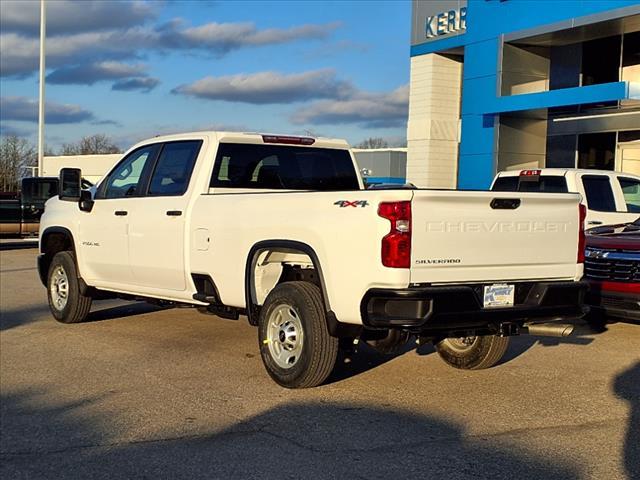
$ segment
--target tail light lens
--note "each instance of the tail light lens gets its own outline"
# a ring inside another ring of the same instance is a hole
[[[584,263],[585,259],[586,238],[585,233],[584,225],[586,217],[587,211],[585,204],[579,204],[579,235],[578,244],[577,263]]]
[[[390,221],[391,225],[390,232],[383,237],[381,247],[381,258],[383,266],[394,268],[410,268],[411,246],[411,201],[403,201],[401,202],[384,202],[379,204],[378,215]]]

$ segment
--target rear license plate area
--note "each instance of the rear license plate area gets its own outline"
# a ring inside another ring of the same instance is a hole
[[[483,308],[496,308],[513,307],[515,298],[515,284],[493,284],[491,285],[485,285],[483,289]]]

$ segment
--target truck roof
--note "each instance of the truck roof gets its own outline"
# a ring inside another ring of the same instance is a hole
[[[137,143],[133,148],[140,146],[138,145],[148,144],[150,140],[159,141],[173,141],[207,137],[221,142],[240,143],[249,143],[264,144],[263,136],[279,138],[313,139],[313,142],[305,146],[325,148],[337,148],[344,149],[350,147],[347,141],[343,139],[320,137],[315,137],[303,135],[279,134],[269,133],[247,132],[213,131],[196,131],[192,132],[188,132],[158,136],[146,139]],[[276,144],[281,142],[272,142]]]
[[[632,174],[624,172],[592,169],[564,168],[532,168],[530,169],[521,169],[498,172],[497,176],[501,177],[518,176],[520,175],[522,171],[539,171],[541,175],[556,176],[562,176],[582,174],[607,175],[623,175],[635,178],[639,178]]]

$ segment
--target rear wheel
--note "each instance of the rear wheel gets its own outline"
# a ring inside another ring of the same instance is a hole
[[[92,298],[81,294],[79,282],[74,258],[72,252],[64,251],[56,254],[53,258],[49,268],[47,285],[48,299],[50,310],[55,319],[63,323],[77,323],[85,320],[91,308]]]
[[[328,331],[320,288],[308,282],[295,281],[282,283],[271,291],[261,309],[259,320],[259,341],[262,360],[269,375],[280,385],[289,388],[307,388],[322,384],[333,370],[338,355],[338,339],[330,336]]]
[[[461,369],[483,369],[492,367],[502,358],[507,349],[509,342],[509,338],[491,335],[487,336],[473,336],[454,338],[447,338],[442,340],[435,345],[437,352],[444,361],[451,366]]]

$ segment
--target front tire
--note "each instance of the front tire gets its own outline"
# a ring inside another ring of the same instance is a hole
[[[450,366],[460,369],[476,370],[490,368],[500,361],[507,349],[509,342],[509,338],[492,335],[486,336],[479,336],[455,338],[446,338],[435,344],[435,347],[440,357]]]
[[[49,268],[47,280],[47,288],[49,307],[52,314],[56,320],[62,323],[79,323],[86,319],[91,307],[92,298],[81,294],[78,276],[74,257],[71,252],[65,251],[56,254],[53,258]]]
[[[275,382],[286,388],[309,388],[322,384],[331,373],[335,365],[338,353],[338,339],[329,335],[321,292],[317,286],[308,282],[295,281],[280,284],[270,292],[260,312],[259,321],[259,340],[261,356],[266,370]]]

